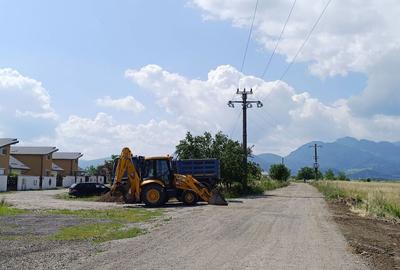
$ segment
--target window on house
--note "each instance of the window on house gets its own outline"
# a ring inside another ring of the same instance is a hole
[[[5,147],[1,147],[3,148],[0,148],[0,154],[2,155],[6,155],[7,153],[7,149]]]
[[[52,159],[51,158],[51,154],[48,154],[47,157],[48,160]]]

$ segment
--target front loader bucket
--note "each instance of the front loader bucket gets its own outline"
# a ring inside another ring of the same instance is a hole
[[[210,198],[208,202],[208,204],[213,205],[228,205],[228,203],[223,196],[218,190],[215,189],[211,191],[211,195]]]

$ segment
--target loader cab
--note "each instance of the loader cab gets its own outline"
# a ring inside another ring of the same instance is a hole
[[[151,157],[145,159],[144,164],[142,171],[142,180],[152,179],[161,181],[164,183],[166,187],[171,187],[173,182],[173,175],[171,167],[171,159],[168,157]]]

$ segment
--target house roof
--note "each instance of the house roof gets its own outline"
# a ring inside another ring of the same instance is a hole
[[[62,159],[67,160],[73,160],[78,159],[84,155],[78,152],[57,152],[53,154],[53,159],[62,160]]]
[[[11,169],[28,170],[31,168],[29,167],[14,157],[12,156],[10,156],[9,162],[9,166]]]
[[[64,169],[63,169],[54,163],[52,163],[52,171],[64,171]]]
[[[11,154],[14,155],[19,155],[17,154],[24,155],[45,155],[50,154],[59,150],[55,147],[30,147],[16,146],[12,146],[11,149]]]
[[[0,138],[0,147],[3,147],[9,145],[15,144],[19,142],[17,139],[11,138]]]

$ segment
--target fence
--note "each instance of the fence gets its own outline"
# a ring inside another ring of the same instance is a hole
[[[62,186],[66,188],[70,187],[72,184],[77,183],[97,183],[104,184],[105,180],[105,177],[103,176],[65,176],[63,179]]]
[[[42,184],[42,189],[55,189],[56,187],[56,177],[43,177]]]
[[[7,191],[7,177],[8,179],[7,175],[0,175],[0,192]]]
[[[18,176],[17,185],[17,190],[35,190],[40,189],[40,177],[38,176],[28,176],[22,175],[24,176]]]

